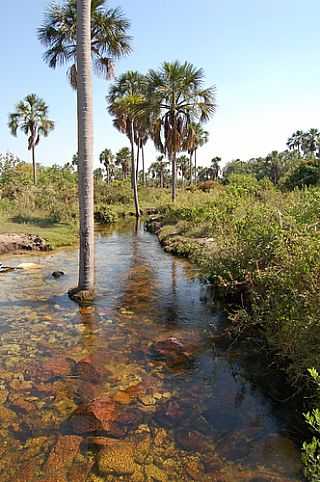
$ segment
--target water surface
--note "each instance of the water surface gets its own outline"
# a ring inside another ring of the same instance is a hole
[[[69,299],[65,292],[76,283],[78,255],[73,248],[44,255],[10,256],[2,258],[2,262],[14,266],[22,262],[35,262],[42,268],[1,274],[0,311],[0,480],[4,482],[29,481],[64,482],[147,481],[252,481],[302,481],[299,451],[291,437],[288,424],[278,408],[252,379],[250,363],[234,349],[223,349],[214,345],[211,335],[217,333],[223,316],[215,307],[204,303],[203,288],[196,278],[196,272],[189,263],[166,254],[161,249],[155,237],[129,224],[117,226],[97,235],[97,299],[94,307],[80,308]],[[50,273],[61,269],[67,275],[55,281]]]

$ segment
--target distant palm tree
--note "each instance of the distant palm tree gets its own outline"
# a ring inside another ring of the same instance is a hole
[[[302,147],[304,132],[301,130],[297,130],[297,131],[293,133],[291,137],[288,139],[287,144],[290,150],[297,150],[300,154],[301,152]]]
[[[208,142],[209,138],[209,131],[204,130],[203,126],[199,123],[190,123],[185,143],[190,156],[190,179],[192,183],[192,175],[194,171],[195,182],[197,182],[197,153],[198,149]],[[194,157],[194,169],[193,166],[192,157]]]
[[[102,151],[99,157],[100,163],[105,167],[106,173],[106,179],[108,185],[111,181],[114,174],[114,166],[115,168],[114,161],[114,156],[111,150],[106,148],[104,151]]]
[[[151,164],[149,168],[149,173],[151,174],[152,178],[158,178],[159,180],[159,187],[162,188],[164,187],[165,178],[166,176],[169,172],[167,168],[169,162],[165,160],[164,156],[162,155],[157,157],[156,161]]]
[[[221,171],[220,164],[222,159],[219,157],[214,157],[211,161],[211,166],[210,166],[212,174],[213,179],[216,180],[218,179],[220,171]]]
[[[131,52],[130,42],[132,38],[128,35],[129,23],[119,8],[105,8],[106,0],[91,0],[91,51],[94,68],[97,74],[101,75],[107,79],[113,77],[114,65],[114,61]],[[51,68],[55,69],[58,65],[71,64],[67,71],[68,77],[73,88],[77,87],[77,40],[76,36],[77,16],[77,0],[65,0],[64,4],[51,3],[46,13],[43,24],[38,30],[38,36],[40,41],[47,49],[44,54],[44,60]]]
[[[15,113],[9,114],[9,121],[8,125],[12,135],[16,136],[18,129],[22,130],[28,137],[28,150],[31,150],[32,154],[33,176],[34,185],[37,180],[36,172],[35,147],[39,144],[41,136],[47,137],[50,132],[54,129],[54,122],[48,119],[48,107],[44,100],[43,100],[34,94],[32,94],[25,97],[22,101],[17,104]]]
[[[177,167],[178,171],[181,176],[182,182],[182,186],[184,186],[184,182],[187,177],[188,177],[189,171],[189,160],[188,156],[184,155],[177,157]]]
[[[168,156],[172,164],[172,200],[176,200],[176,161],[177,153],[184,149],[184,145],[189,126],[193,122],[205,122],[215,113],[215,88],[203,88],[204,72],[187,62],[182,64],[177,61],[173,63],[165,62],[159,71],[150,70],[147,76],[148,86],[148,97],[144,108],[152,112],[152,137],[156,147],[162,153]]]
[[[119,150],[116,154],[116,158],[115,162],[116,166],[120,166],[122,171],[122,176],[124,180],[128,177],[130,170],[131,155],[128,147],[124,147]]]
[[[319,155],[320,151],[320,134],[319,130],[315,128],[312,128],[306,133],[305,138],[306,150],[312,155]]]

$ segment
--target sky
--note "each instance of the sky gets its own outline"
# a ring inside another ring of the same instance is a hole
[[[133,53],[116,64],[116,75],[128,70],[137,70],[143,73],[160,66],[163,61],[186,60],[204,69],[206,86],[216,85],[218,106],[214,119],[205,126],[210,134],[210,142],[198,151],[199,165],[209,165],[212,157],[219,156],[226,162],[236,158],[246,159],[264,155],[274,149],[285,150],[287,138],[297,129],[320,128],[320,4],[318,0],[240,0],[108,0],[109,6],[121,6],[131,23]],[[13,112],[17,102],[30,93],[35,93],[44,99],[49,107],[50,118],[55,121],[56,127],[49,137],[41,140],[37,153],[37,160],[46,165],[69,162],[76,151],[76,97],[66,78],[66,68],[62,67],[52,70],[42,61],[43,48],[37,38],[37,29],[40,25],[49,0],[18,1],[1,0],[0,59],[0,153],[10,151],[27,161],[29,157],[25,136],[21,131],[17,138],[12,137],[7,127],[8,113]],[[128,144],[126,137],[115,130],[106,108],[105,98],[111,82],[95,78],[94,90],[95,157],[97,166],[99,153],[107,147],[115,151]],[[155,159],[156,153],[150,141],[145,156],[149,164]]]

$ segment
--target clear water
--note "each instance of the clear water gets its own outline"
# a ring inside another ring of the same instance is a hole
[[[97,299],[93,308],[78,308],[65,293],[76,283],[78,255],[75,249],[67,249],[44,255],[8,256],[1,258],[3,263],[14,266],[22,262],[41,264],[41,269],[15,271],[0,275],[0,481],[31,481],[70,482],[87,481],[227,481],[302,481],[299,450],[291,439],[286,422],[275,405],[252,380],[251,367],[238,351],[214,347],[209,333],[219,332],[222,314],[203,301],[204,290],[189,263],[166,254],[161,249],[156,238],[144,231],[142,225],[137,232],[131,224],[117,226],[97,235]],[[50,273],[61,269],[67,275],[55,281]],[[167,339],[168,357],[158,350],[162,341]]]

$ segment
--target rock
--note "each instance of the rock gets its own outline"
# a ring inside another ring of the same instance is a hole
[[[187,412],[185,407],[176,399],[173,399],[169,401],[160,405],[156,412],[155,417],[159,424],[168,427],[175,425],[180,422],[185,420],[187,416]]]
[[[90,360],[84,359],[85,360],[81,360],[75,365],[74,370],[74,374],[80,378],[82,380],[88,382],[92,384],[98,384],[101,382],[102,378],[102,373],[92,364]]]
[[[289,438],[276,434],[272,434],[258,442],[255,443],[254,447],[250,453],[248,459],[251,463],[252,460],[256,464],[260,464],[266,467],[269,467],[277,470],[288,476],[297,476],[301,475],[302,467],[299,450]]]
[[[56,279],[57,279],[65,275],[66,274],[62,271],[56,271],[52,273],[52,277]]]
[[[80,450],[80,445],[83,438],[72,435],[68,435],[66,436],[60,436],[50,453],[44,468],[45,478],[45,482],[68,482],[67,472],[75,458],[78,454]]]
[[[172,337],[167,339],[159,341],[151,345],[150,349],[150,353],[153,358],[156,359],[165,361],[169,366],[190,366],[192,362],[192,354],[188,353],[186,348],[176,337]]]
[[[66,358],[62,356],[63,357],[54,357],[48,360],[40,367],[39,367],[41,375],[44,379],[48,379],[56,377],[62,377],[70,375],[72,371],[73,364],[72,360]]]
[[[8,397],[8,391],[4,385],[1,385],[0,388],[0,405],[4,404],[6,401]]]
[[[203,435],[200,432],[194,431],[179,430],[176,434],[175,438],[178,445],[185,450],[195,452],[206,453],[210,447],[208,439]]]
[[[151,464],[146,466],[145,471],[148,480],[159,482],[166,482],[169,480],[165,472],[160,469],[160,468],[153,464]]]
[[[128,392],[120,390],[114,394],[113,399],[114,401],[123,405],[127,405],[131,403],[131,397]]]
[[[107,398],[103,399],[98,399],[93,401],[87,405],[80,406],[71,416],[67,424],[72,433],[81,434],[101,431],[112,432],[114,428],[114,423],[117,419],[119,415],[119,411],[116,403],[111,398]]]
[[[30,251],[32,250],[37,251],[49,251],[50,247],[45,240],[36,235],[11,233],[9,234],[0,234],[0,255],[8,252],[23,250]]]
[[[101,450],[98,456],[98,467],[101,472],[106,474],[129,475],[133,474],[135,472],[139,471],[139,467],[136,463],[134,459],[135,451],[135,446],[132,442],[128,441],[115,441],[114,445],[109,446]]]

